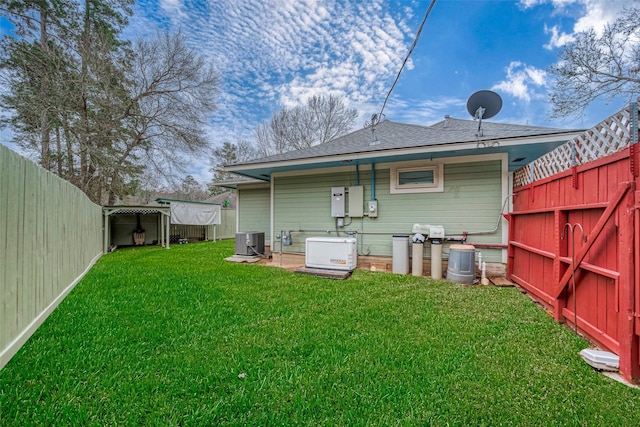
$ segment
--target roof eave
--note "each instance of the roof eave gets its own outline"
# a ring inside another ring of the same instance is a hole
[[[269,168],[276,168],[298,166],[304,166],[335,161],[348,162],[359,160],[373,160],[377,158],[386,157],[391,153],[398,156],[413,154],[417,152],[424,153],[450,151],[453,147],[457,151],[473,150],[478,149],[478,144],[496,142],[503,147],[518,145],[539,144],[561,140],[570,140],[584,132],[584,130],[573,130],[571,131],[540,135],[502,138],[482,138],[476,141],[447,143],[424,146],[386,149],[362,152],[341,154],[268,162],[231,165],[225,167],[225,171],[249,177],[256,178],[246,172],[258,169]]]

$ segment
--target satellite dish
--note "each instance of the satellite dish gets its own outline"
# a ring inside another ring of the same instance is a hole
[[[470,96],[467,102],[467,109],[470,115],[479,120],[488,119],[495,116],[502,109],[502,98],[495,92],[487,90],[480,90]]]
[[[487,90],[480,90],[470,96],[467,102],[467,109],[470,115],[474,117],[474,120],[479,120],[476,136],[478,138],[483,137],[482,122],[483,119],[487,119],[495,116],[501,110],[502,104],[502,99],[497,93]]]

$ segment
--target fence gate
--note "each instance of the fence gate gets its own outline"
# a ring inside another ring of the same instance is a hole
[[[620,356],[620,373],[631,382],[640,381],[640,360],[638,335],[640,328],[640,288],[640,189],[637,185],[640,163],[637,140],[637,108],[633,103],[629,108],[621,111],[573,140],[514,173],[513,211],[508,216],[509,222],[508,277],[553,312],[557,322],[565,322],[600,346]]]

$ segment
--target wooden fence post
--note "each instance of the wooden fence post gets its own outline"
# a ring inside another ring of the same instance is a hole
[[[635,191],[629,191],[624,199],[619,205],[617,218],[619,230],[618,235],[618,262],[620,275],[619,284],[619,300],[620,318],[619,329],[620,333],[619,338],[620,349],[619,353],[621,374],[628,382],[637,382],[640,378],[640,366],[638,356],[638,337],[635,332],[635,290],[634,239],[635,235],[634,226]]]
[[[514,236],[515,230],[515,225],[516,217],[510,214],[503,215],[508,222],[508,238],[507,261],[507,267],[506,278],[510,281],[514,270],[515,248],[511,243],[511,240]]]

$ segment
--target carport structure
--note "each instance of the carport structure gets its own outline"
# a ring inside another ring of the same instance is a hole
[[[112,217],[118,215],[133,215],[137,216],[142,215],[147,216],[154,215],[159,223],[158,229],[159,235],[157,240],[159,245],[164,245],[168,250],[170,246],[169,240],[170,224],[171,211],[169,207],[128,206],[109,206],[103,207],[104,225],[103,252],[107,253],[111,244],[111,230],[110,225]]]

